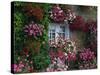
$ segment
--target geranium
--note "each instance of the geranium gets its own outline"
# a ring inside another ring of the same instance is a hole
[[[12,70],[14,73],[25,72],[32,72],[33,70],[33,68],[32,63],[27,60],[21,60],[23,61],[18,61],[20,62],[16,64],[12,64]],[[30,67],[30,68],[29,69],[29,67]]]
[[[56,37],[56,40],[50,40],[49,43],[50,47],[60,48],[64,47],[67,43],[67,39],[65,39],[62,37]]]
[[[86,25],[87,25],[89,30],[90,30],[90,34],[93,35],[94,39],[96,39],[97,35],[97,22],[93,20],[87,20]]]
[[[55,5],[55,7],[54,5],[50,13],[50,18],[56,22],[63,22],[65,19],[65,15],[63,11],[60,7],[59,5]]]
[[[31,58],[30,59],[31,55],[31,52],[26,48],[25,48],[21,51],[19,52],[21,53],[16,53],[15,57],[17,62],[15,62],[11,65],[11,69],[13,73],[17,73],[28,72],[33,72],[33,62]]]
[[[26,48],[24,48],[22,52],[24,55],[28,55],[29,54],[29,50]]]
[[[68,39],[61,37],[57,37],[56,40],[50,40],[49,42],[49,46],[52,47],[57,48],[58,51],[59,49],[67,52],[68,51],[74,51],[75,53],[76,49],[75,42],[72,41]]]
[[[95,32],[97,28],[97,22],[91,19],[88,19],[85,23],[84,27],[83,28],[84,33],[85,32],[90,32],[88,31]]]
[[[86,49],[82,50],[79,54],[80,61],[79,64],[79,69],[92,69],[97,67],[96,63],[97,65],[97,62],[96,57],[94,52],[89,49]]]
[[[85,49],[83,50],[82,50],[80,54],[78,55],[80,55],[80,59],[84,61],[89,61],[94,59],[95,57],[94,51],[93,53],[90,49]]]
[[[36,38],[40,36],[42,36],[43,32],[43,26],[39,24],[37,24],[33,22],[28,25],[25,25],[24,30],[25,33],[29,36],[34,36],[32,37]]]
[[[24,9],[24,10],[29,17],[34,17],[38,20],[42,20],[43,18],[44,13],[42,8],[41,7],[36,5],[35,5],[33,8],[32,3],[30,3],[26,5]]]
[[[12,64],[11,67],[13,72],[20,72],[17,64]]]
[[[63,11],[59,5],[56,5],[54,6],[53,7],[50,14],[51,19],[55,21],[56,22],[62,22],[66,21],[66,20],[70,22],[74,20],[76,17],[75,11],[74,13],[71,9],[67,9],[65,12],[65,8]]]
[[[82,30],[83,26],[84,28],[85,22],[85,21],[83,17],[81,16],[76,16],[76,18],[71,22],[69,26],[71,30]]]
[[[77,57],[76,58],[76,53],[72,52],[69,52],[67,58],[68,62],[75,61],[76,61]]]
[[[70,21],[68,22],[71,23],[76,17],[75,11],[74,13],[71,9],[67,9],[66,14],[66,20]]]
[[[20,64],[14,64],[13,63],[12,68],[14,72],[22,72],[23,67],[24,69],[24,64],[22,63],[18,63]]]
[[[66,59],[67,55],[65,54],[68,54],[62,51],[63,50],[58,50],[57,52],[53,50],[50,51],[51,65],[50,63],[49,67],[45,70],[49,72],[58,71],[66,71],[68,68],[67,64],[65,64]]]
[[[57,54],[60,59],[65,59],[65,55],[63,51],[62,50],[58,50]]]
[[[52,50],[50,50],[49,54],[51,59],[55,59],[53,58],[57,57],[57,53],[56,53]]]
[[[60,71],[66,71],[68,68],[67,64],[65,64],[65,61],[64,61],[58,57],[57,57],[53,59],[52,62],[46,70],[47,72]]]

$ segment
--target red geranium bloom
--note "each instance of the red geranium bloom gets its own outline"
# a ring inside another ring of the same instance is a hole
[[[24,48],[23,50],[23,54],[28,55],[29,51],[27,48]]]
[[[71,30],[82,30],[83,26],[84,28],[85,22],[85,21],[83,17],[81,16],[75,16],[77,17],[73,20],[72,24],[71,22],[69,26]]]

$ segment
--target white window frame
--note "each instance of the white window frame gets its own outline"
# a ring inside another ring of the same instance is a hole
[[[60,26],[65,26],[65,38],[70,39],[70,32],[68,23],[67,22],[65,23],[50,23],[49,25],[49,29],[48,36],[49,34],[49,40],[52,40],[52,38],[50,38],[50,33],[52,33],[50,30],[55,30],[55,38],[59,36],[58,34],[60,30],[60,28],[59,30]],[[51,34],[51,36],[52,36],[52,35]]]

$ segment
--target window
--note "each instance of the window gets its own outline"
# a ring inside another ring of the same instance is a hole
[[[50,31],[49,36],[50,34],[49,38],[50,40],[55,39],[55,29],[50,29]]]
[[[59,36],[65,38],[65,26],[60,26],[58,34]]]
[[[51,23],[49,26],[49,35],[48,33],[49,37],[49,40],[55,40],[57,39],[55,38],[60,36],[64,38],[69,38],[69,29],[68,25],[64,24],[63,22],[63,24],[55,23]]]

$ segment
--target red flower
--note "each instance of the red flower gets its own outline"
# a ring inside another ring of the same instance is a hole
[[[94,53],[95,52],[93,52],[89,49],[84,49],[80,54],[80,58],[85,61],[93,60],[95,56]]]
[[[43,18],[44,13],[42,8],[41,7],[36,5],[37,6],[34,6],[33,8],[32,3],[30,3],[26,5],[24,9],[25,10],[27,15],[31,17],[34,17],[38,20],[42,20]]]
[[[58,50],[58,52],[57,56],[62,59],[63,58],[65,57],[64,52],[60,50]]]
[[[51,11],[51,16],[50,14],[51,19],[55,21],[56,22],[63,22],[65,19],[65,14],[63,10],[58,6],[60,5],[57,5],[53,6],[53,7]]]
[[[28,68],[29,72],[33,72],[33,69],[30,67]]]
[[[97,22],[91,19],[87,20],[87,21],[84,26],[83,29],[84,32],[88,32],[90,30],[94,31],[97,27]]]
[[[54,51],[50,51],[50,58],[53,59],[56,57],[56,53]]]
[[[71,30],[82,30],[83,26],[84,28],[85,22],[85,21],[83,17],[81,16],[75,16],[77,17],[73,20],[72,24],[71,22],[69,26]]]
[[[28,55],[29,51],[27,48],[24,48],[23,50],[23,54]]]
[[[77,60],[76,59],[76,53],[72,52],[74,53],[69,52],[68,55],[67,60],[68,58],[68,62],[73,61]]]

